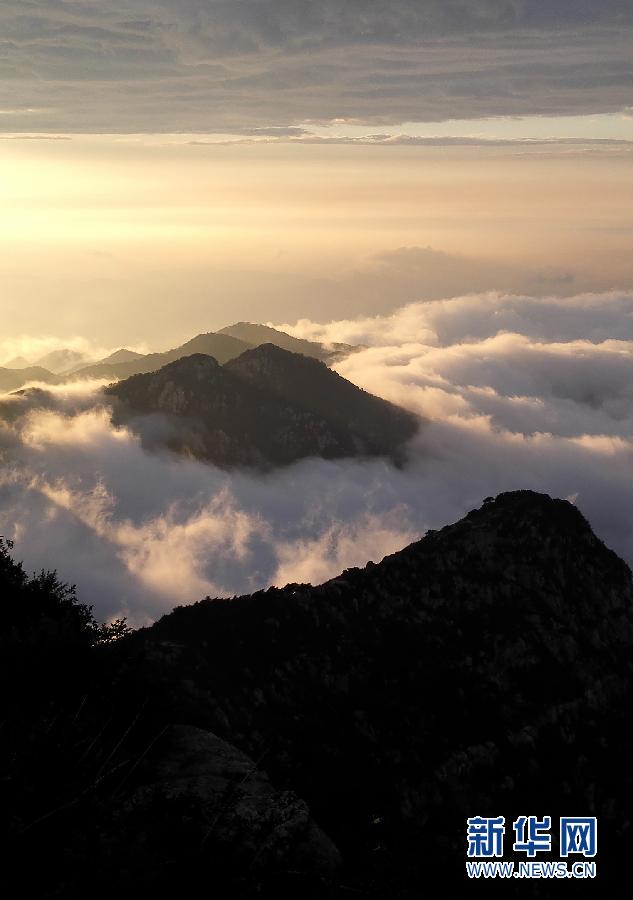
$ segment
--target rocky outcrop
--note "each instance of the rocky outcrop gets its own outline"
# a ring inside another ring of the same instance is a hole
[[[100,845],[107,847],[107,858],[100,860],[105,871],[108,858],[113,860],[109,888],[114,893],[137,891],[163,892],[168,888],[180,893],[205,883],[227,894],[259,893],[295,891],[302,896],[327,893],[339,873],[341,863],[338,850],[314,822],[305,803],[291,791],[275,791],[268,778],[253,760],[210,732],[190,726],[176,725],[168,727],[151,747],[134,778],[135,788],[123,794],[121,802],[110,808],[100,827]],[[180,849],[185,842],[191,846],[189,868],[184,867]]]

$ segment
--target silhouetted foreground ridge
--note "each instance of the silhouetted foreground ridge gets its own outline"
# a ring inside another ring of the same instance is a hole
[[[600,834],[598,862],[601,892],[624,897],[615,876],[627,871],[631,832],[633,589],[629,567],[597,539],[579,511],[569,503],[529,492],[503,494],[460,520],[376,564],[347,571],[322,586],[292,585],[230,600],[208,600],[176,610],[152,626],[78,657],[74,681],[52,692],[44,678],[38,691],[25,690],[10,709],[4,756],[14,767],[7,830],[14,857],[37,855],[36,895],[55,897],[108,896],[170,890],[181,897],[195,897],[201,877],[214,897],[414,898],[437,896],[439,875],[449,897],[471,897],[478,887],[464,878],[466,817],[473,815],[598,815]],[[560,896],[559,882],[504,883],[503,896]]]

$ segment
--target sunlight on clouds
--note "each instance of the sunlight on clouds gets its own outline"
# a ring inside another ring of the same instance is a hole
[[[86,447],[94,446],[107,435],[107,439],[113,442],[129,442],[135,439],[126,430],[109,428],[110,416],[108,411],[103,409],[84,412],[72,417],[62,417],[56,412],[43,410],[31,413],[26,419],[22,432],[22,439],[27,446],[43,453],[55,445],[82,445]]]
[[[284,585],[291,582],[319,584],[346,568],[365,565],[369,560],[377,561],[409,544],[419,536],[414,530],[403,527],[408,520],[408,510],[404,507],[393,509],[385,516],[367,514],[352,522],[339,522],[333,524],[317,537],[279,544],[277,548],[278,566],[274,578],[275,584]]]

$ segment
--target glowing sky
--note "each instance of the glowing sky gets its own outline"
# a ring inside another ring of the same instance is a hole
[[[25,337],[52,337],[64,344],[80,336],[106,348],[124,343],[158,348],[237,319],[279,320],[388,312],[405,302],[494,289],[559,295],[632,286],[633,7],[628,0],[397,0],[388,4],[365,0],[117,0],[106,4],[85,0],[5,0],[0,11],[0,308],[5,359],[14,347],[29,348]]]

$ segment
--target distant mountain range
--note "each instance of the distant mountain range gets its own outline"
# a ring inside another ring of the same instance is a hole
[[[242,322],[227,327],[218,332],[201,334],[173,349],[158,353],[142,354],[123,348],[98,361],[88,361],[86,355],[69,349],[64,349],[51,352],[32,365],[23,357],[16,357],[0,368],[0,391],[13,391],[34,380],[51,384],[83,379],[124,379],[134,375],[155,371],[170,363],[184,357],[199,353],[211,356],[222,364],[238,356],[250,348],[267,343],[332,364],[359,348],[350,345],[336,344],[330,347],[319,343],[298,339],[268,326]]]
[[[136,375],[105,388],[105,395],[115,401],[113,412],[114,425],[126,425],[140,434],[148,448],[165,447],[225,466],[246,465],[264,467],[286,464],[312,455],[326,458],[383,455],[402,460],[404,443],[415,434],[421,421],[415,415],[356,387],[316,359],[267,344],[246,351],[222,364],[211,356],[198,353],[167,364],[157,372]],[[213,335],[213,339],[236,340],[227,336]],[[156,415],[162,417],[162,428],[156,423]]]
[[[228,335],[210,333],[199,335],[182,345],[166,352],[141,355],[131,360],[120,362],[103,362],[78,369],[74,373],[74,378],[93,378],[124,379],[133,375],[154,372],[171,362],[195,354],[204,354],[212,357],[222,364],[247,349],[250,346]],[[117,351],[121,354],[130,351]]]
[[[376,563],[347,571],[320,586],[294,584],[228,600],[202,600],[113,643],[86,646],[100,638],[50,577],[29,580],[0,557],[3,722],[0,740],[7,777],[1,782],[6,862],[16,866],[24,894],[40,898],[196,896],[203,880],[218,900],[305,898],[312,900],[413,900],[440,895],[457,899],[490,894],[465,878],[467,817],[505,816],[506,859],[513,858],[511,821],[518,815],[551,816],[554,860],[559,816],[597,816],[600,896],[628,897],[633,789],[633,580],[628,566],[598,540],[579,511],[568,502],[522,490],[491,498],[465,518]],[[504,897],[559,898],[561,884],[540,879],[535,886],[510,879],[501,892]],[[576,883],[574,895],[595,896],[594,881]]]
[[[24,368],[16,369],[0,367],[0,392],[9,392],[17,390],[31,382],[40,382],[48,384],[58,384],[59,378],[51,372],[43,368],[36,366],[29,366]]]

